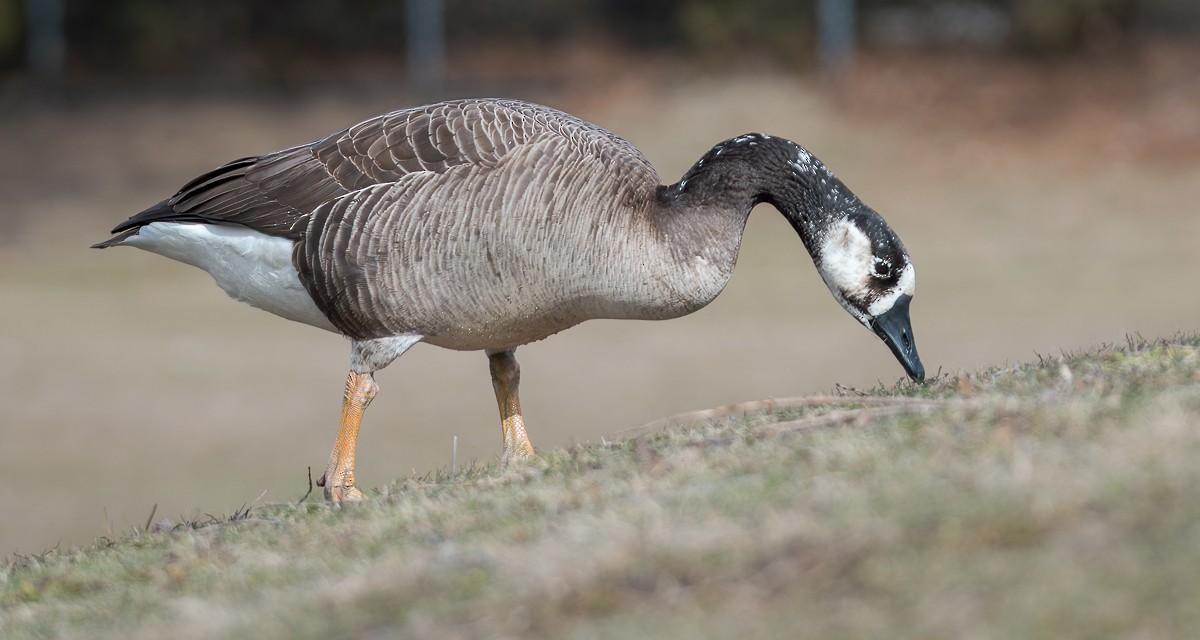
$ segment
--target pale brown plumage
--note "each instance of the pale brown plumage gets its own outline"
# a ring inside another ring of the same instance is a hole
[[[419,340],[452,349],[487,350],[504,427],[506,457],[532,454],[520,414],[515,348],[592,318],[664,319],[696,311],[717,296],[731,275],[749,210],[759,201],[774,204],[795,227],[840,304],[886,339],[913,378],[923,376],[908,326],[907,301],[912,291],[912,268],[902,244],[875,212],[861,203],[819,161],[790,141],[751,133],[716,145],[676,184],[664,187],[652,166],[629,142],[596,126],[550,108],[516,101],[479,99],[446,102],[381,115],[307,145],[234,161],[192,180],[174,196],[121,223],[100,247],[130,244],[202,267],[232,296],[291,319],[338,331],[352,339],[352,362],[339,437],[327,473],[326,494],[336,500],[361,496],[353,486],[353,454],[359,419],[376,390],[371,375]],[[885,309],[892,318],[885,332],[870,309]]]

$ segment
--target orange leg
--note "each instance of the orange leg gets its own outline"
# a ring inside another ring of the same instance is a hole
[[[518,391],[520,376],[519,367],[512,350],[488,353],[492,381],[501,417],[504,453],[503,458],[505,464],[514,460],[527,460],[533,457],[534,451],[527,435],[521,411]]]
[[[363,413],[377,393],[378,388],[371,373],[358,373],[351,371],[347,378],[339,428],[335,443],[326,472],[318,484],[324,487],[324,492],[327,499],[335,503],[361,501],[365,498],[361,491],[354,486],[354,469],[356,444]]]

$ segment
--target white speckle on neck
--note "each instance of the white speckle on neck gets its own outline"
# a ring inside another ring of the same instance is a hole
[[[816,170],[813,161],[812,155],[803,148],[798,148],[797,154],[795,158],[788,161],[788,165],[793,169],[798,172],[806,175],[810,175],[814,174]]]
[[[756,146],[760,142],[765,141],[770,139],[771,137],[764,134],[748,133],[732,138],[729,142],[732,144],[747,144],[750,146]]]

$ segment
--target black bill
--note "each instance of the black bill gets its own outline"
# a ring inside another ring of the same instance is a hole
[[[925,377],[924,369],[917,352],[911,326],[909,308],[912,297],[908,295],[901,295],[890,310],[872,319],[869,326],[887,345],[910,377],[917,382],[923,382]]]

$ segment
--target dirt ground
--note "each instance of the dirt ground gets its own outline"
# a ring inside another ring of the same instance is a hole
[[[230,511],[245,503],[294,499],[306,491],[308,466],[321,473],[333,439],[348,354],[345,340],[229,301],[204,272],[135,250],[89,251],[115,223],[169,194],[194,175],[232,158],[308,141],[362,118],[407,103],[401,94],[378,91],[367,97],[335,89],[286,98],[145,95],[87,100],[44,110],[17,107],[0,113],[0,223],[0,464],[9,472],[0,492],[0,554],[80,544],[143,524],[156,504],[156,518]],[[794,139],[813,151],[899,231],[920,273],[912,317],[918,346],[930,374],[994,366],[1122,339],[1200,330],[1200,215],[1200,57],[1191,49],[1148,47],[1131,54],[1050,64],[953,56],[868,56],[841,82],[777,73],[604,76],[613,82],[519,93],[576,113],[632,140],[671,182],[712,144],[753,129]],[[836,307],[784,219],[765,205],[753,214],[734,281],[712,306],[690,317],[663,323],[596,321],[520,350],[523,402],[533,443],[542,449],[593,439],[673,413],[739,401],[894,383],[903,373],[881,343]],[[484,357],[420,345],[378,376],[382,391],[367,414],[360,442],[358,480],[365,487],[450,465],[452,437],[459,438],[459,462],[494,460],[501,437]]]

